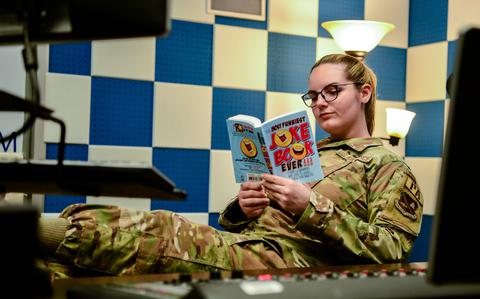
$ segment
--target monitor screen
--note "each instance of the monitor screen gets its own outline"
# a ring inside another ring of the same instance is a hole
[[[461,31],[457,46],[453,75],[449,91],[451,97],[443,153],[442,163],[435,214],[434,218],[427,277],[431,282],[439,284],[456,283],[473,283],[480,282],[480,251],[476,244],[480,234],[480,190],[476,188],[480,183],[480,151],[479,142],[480,124],[475,123],[480,117],[480,28],[469,28]]]
[[[11,0],[7,1],[0,1],[0,44],[14,44],[23,43],[23,26],[27,22],[30,41],[34,43],[47,43],[67,41],[88,40],[152,36],[161,36],[169,32],[170,26],[168,0],[39,0]]]

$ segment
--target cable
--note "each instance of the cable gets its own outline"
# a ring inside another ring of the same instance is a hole
[[[37,55],[36,51],[30,42],[29,35],[29,30],[28,23],[25,22],[23,26],[24,44],[24,49],[22,50],[22,54],[25,68],[29,79],[29,83],[30,89],[32,93],[32,97],[31,101],[33,102],[32,108],[29,112],[28,117],[24,124],[20,129],[16,130],[7,136],[2,138],[1,141],[5,142],[16,137],[20,135],[32,127],[36,119],[39,115],[40,107],[40,94],[39,90],[37,74],[38,64]]]

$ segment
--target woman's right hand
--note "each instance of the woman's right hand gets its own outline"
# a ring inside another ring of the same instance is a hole
[[[262,186],[261,182],[244,182],[241,186],[238,196],[239,205],[242,211],[248,219],[256,218],[256,217],[260,216],[264,209],[268,206],[270,201],[267,197],[265,192]]]

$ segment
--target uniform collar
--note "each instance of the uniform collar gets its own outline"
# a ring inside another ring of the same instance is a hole
[[[383,144],[380,138],[371,137],[367,138],[355,138],[339,140],[335,140],[329,137],[317,142],[317,146],[319,150],[327,149],[336,148],[347,146],[356,151],[361,152],[365,150],[366,148],[378,146],[382,146]]]

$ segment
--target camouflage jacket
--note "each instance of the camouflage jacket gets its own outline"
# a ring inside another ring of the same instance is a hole
[[[263,240],[272,245],[290,265],[302,267],[354,263],[388,263],[405,261],[420,230],[422,217],[423,199],[415,178],[403,159],[383,146],[379,138],[357,138],[339,141],[333,141],[328,138],[317,143],[317,145],[325,178],[313,185],[309,203],[302,215],[295,217],[275,206],[268,206],[258,218],[250,220],[246,219],[239,207],[237,198],[234,198],[220,215],[219,223],[228,231],[241,233],[246,239]],[[226,237],[238,235],[225,233]],[[237,238],[236,242],[245,241]]]

